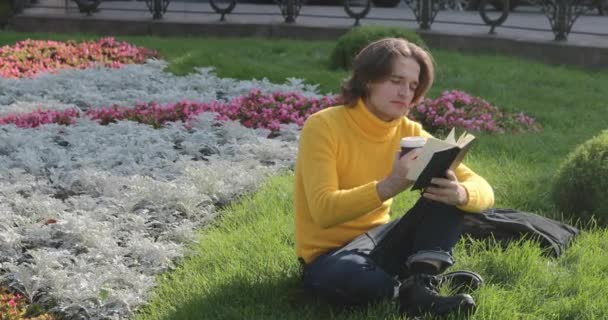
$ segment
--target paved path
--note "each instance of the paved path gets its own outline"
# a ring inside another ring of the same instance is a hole
[[[496,29],[496,37],[506,37],[512,39],[546,42],[554,39],[548,19],[537,7],[521,6],[512,13],[504,24]],[[608,48],[608,16],[599,16],[596,10],[579,18],[574,25],[567,44],[573,46]],[[478,12],[441,10],[438,14],[432,28],[434,32],[462,35],[487,35],[490,28],[484,24]],[[355,21],[347,15],[342,7],[328,6],[308,6],[304,5],[295,25],[325,27],[350,27]],[[228,15],[225,24],[264,24],[281,25],[284,20],[277,5],[269,5],[238,3],[232,14]],[[203,24],[219,22],[219,15],[214,12],[208,3],[178,2],[172,1],[163,19],[166,23],[198,23]],[[149,21],[152,17],[143,1],[109,1],[101,3],[100,10],[92,16],[93,20],[122,20]],[[367,18],[361,21],[362,25],[391,25],[408,27],[414,29],[419,28],[412,11],[403,3],[395,8],[372,8]],[[24,11],[23,16],[61,16],[75,18],[92,19],[77,11],[76,3],[69,1],[67,11],[65,0],[39,0],[38,4]]]

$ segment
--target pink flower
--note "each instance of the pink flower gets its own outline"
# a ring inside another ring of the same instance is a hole
[[[294,123],[301,127],[308,116],[324,108],[338,104],[336,97],[324,97],[320,99],[308,99],[297,93],[287,93],[277,92],[270,94],[263,94],[258,90],[252,90],[248,95],[235,98],[227,102],[216,101],[209,103],[188,102],[184,101],[173,104],[160,105],[154,102],[146,103],[138,103],[132,108],[114,105],[107,107],[90,109],[82,115],[76,110],[52,111],[44,111],[40,110],[25,114],[12,114],[0,118],[0,125],[13,124],[21,128],[31,128],[41,125],[52,123],[67,125],[74,123],[79,116],[84,116],[102,125],[125,120],[135,121],[151,125],[156,128],[162,127],[167,122],[182,121],[187,128],[191,128],[190,122],[198,115],[203,112],[217,112],[216,120],[239,120],[245,127],[256,128],[265,128],[274,131],[280,130],[281,124]]]
[[[410,112],[410,118],[423,124],[427,130],[434,132],[445,132],[455,127],[471,131],[483,131],[497,133],[512,132],[539,131],[540,127],[532,118],[521,113],[513,114],[502,112],[483,99],[477,97],[473,97],[461,91],[455,90],[450,91],[444,91],[440,97],[434,100],[426,99],[419,105]]]
[[[148,49],[117,41],[112,38],[103,38],[96,41],[85,41],[78,44],[73,41],[62,42],[52,41],[26,40],[18,42],[12,46],[4,46],[0,48],[0,76],[11,78],[31,77],[44,72],[55,72],[60,69],[71,68],[85,69],[99,63],[103,64],[111,68],[118,68],[124,64],[135,63],[143,63],[147,59],[159,57],[157,53]]]

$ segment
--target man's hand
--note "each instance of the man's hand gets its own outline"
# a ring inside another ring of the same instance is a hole
[[[407,174],[413,165],[416,159],[419,155],[421,151],[420,149],[415,149],[400,157],[398,153],[396,154],[392,170],[388,177],[381,181],[377,185],[377,190],[380,200],[384,201],[398,194],[411,186],[413,182],[406,179]]]
[[[447,179],[441,178],[434,178],[431,180],[432,186],[427,187],[424,191],[423,196],[428,199],[444,203],[448,205],[458,206],[465,205],[468,201],[468,193],[465,187],[460,184],[455,174],[451,169],[446,172]]]

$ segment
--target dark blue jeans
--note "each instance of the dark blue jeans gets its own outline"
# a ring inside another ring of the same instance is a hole
[[[372,229],[356,238],[344,246],[317,257],[314,261],[304,265],[302,278],[304,286],[318,296],[338,305],[360,305],[396,297],[400,284],[398,280],[416,272],[413,267],[417,262],[431,260],[442,262],[442,268],[436,272],[442,272],[454,263],[451,252],[462,232],[464,212],[457,208],[423,198],[420,198],[412,208],[402,217],[384,225]]]

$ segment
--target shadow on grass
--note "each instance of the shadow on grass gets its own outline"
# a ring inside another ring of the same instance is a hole
[[[320,318],[329,318],[333,312],[329,306],[311,297],[301,286],[298,278],[294,276],[277,279],[255,279],[255,275],[236,276],[223,286],[217,286],[213,288],[213,292],[204,295],[191,297],[189,301],[180,305],[178,309],[163,319],[266,319],[319,319],[319,315],[328,315]]]
[[[214,291],[203,296],[193,297],[187,302],[180,305],[179,309],[175,310],[162,319],[170,320],[209,319],[219,320],[228,319],[288,319],[382,319],[401,319],[395,315],[396,309],[391,303],[385,303],[368,307],[349,309],[334,307],[314,297],[300,285],[300,279],[294,276],[277,279],[260,279],[256,282],[251,282],[251,275],[234,278],[222,287],[215,287]]]

